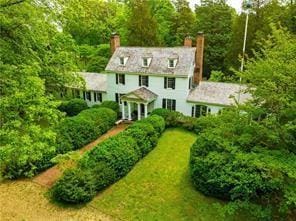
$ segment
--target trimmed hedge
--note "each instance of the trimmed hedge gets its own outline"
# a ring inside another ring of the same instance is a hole
[[[77,171],[90,171],[91,175],[95,181],[95,187],[96,191],[99,191],[125,176],[133,167],[137,162],[153,149],[157,142],[158,137],[160,136],[164,129],[165,125],[164,119],[162,117],[155,115],[140,121],[138,121],[119,134],[101,143],[85,154],[81,160],[79,161]],[[67,172],[62,178],[58,180],[51,190],[54,199],[65,202],[78,203],[89,201],[92,197],[93,182],[90,182],[87,175],[87,182],[82,183],[82,185],[77,185],[77,183],[71,183],[71,181],[76,179],[80,180],[81,176],[78,172]],[[77,196],[76,192],[82,193],[81,189],[85,190],[83,193],[87,192],[88,194]],[[85,196],[82,200],[80,196]],[[66,191],[60,191],[64,189]]]
[[[101,108],[103,107],[111,109],[117,113],[117,117],[119,114],[119,104],[117,102],[113,101],[104,101],[100,104],[97,104],[92,106],[92,108]]]
[[[196,118],[183,115],[181,112],[173,111],[161,108],[157,108],[152,111],[152,115],[158,115],[163,117],[165,121],[166,124],[165,124],[167,128],[172,127],[181,127],[187,130],[191,131],[195,131],[196,127],[198,127],[198,122],[200,119],[201,118]]]
[[[61,201],[68,203],[83,203],[87,202],[93,198],[95,196],[96,192],[96,185],[95,179],[90,171],[86,170],[74,169],[69,169],[65,171],[63,176],[55,185],[54,191],[52,191],[52,195],[56,200]]]
[[[85,145],[104,133],[113,126],[116,120],[116,114],[113,110],[106,108],[100,108],[98,109],[92,108],[83,111],[79,114],[77,116],[65,118],[63,121],[61,121],[57,129],[58,136],[57,141],[57,153],[63,153],[83,147]]]
[[[88,109],[88,107],[87,103],[83,99],[75,98],[68,101],[63,101],[58,108],[61,112],[65,112],[67,115],[68,116],[74,116],[78,114],[82,111],[86,109]]]

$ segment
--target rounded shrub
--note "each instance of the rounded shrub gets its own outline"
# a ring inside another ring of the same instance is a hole
[[[167,109],[161,108],[157,108],[153,110],[151,114],[152,115],[158,115],[164,118],[165,122],[167,118],[171,111]]]
[[[211,136],[209,133],[201,133],[191,149],[190,158],[190,173],[193,184],[197,189],[206,195],[229,200],[246,200],[258,198],[262,194],[267,194],[276,191],[281,185],[281,183],[284,178],[280,171],[277,171],[278,174],[273,174],[272,169],[267,166],[268,165],[263,166],[258,163],[259,158],[256,159],[256,153],[251,153],[248,155],[238,151],[239,147],[234,147],[232,143],[228,141],[216,134]]]
[[[150,123],[144,122],[138,121],[140,122],[136,122],[129,127],[128,128],[124,133],[125,133],[129,136],[133,137],[136,141],[141,153],[140,157],[142,158],[143,157],[152,150],[155,145],[156,145],[158,137],[158,133],[156,131]]]
[[[74,116],[78,114],[82,111],[86,109],[88,109],[87,103],[83,99],[75,98],[68,101],[63,101],[59,107],[57,108],[61,111],[66,113],[68,117],[69,116]]]
[[[113,126],[116,120],[116,113],[112,110],[108,108],[100,108],[98,109],[92,108],[83,111],[76,116],[72,117],[68,117],[62,120],[56,129],[58,134],[57,141],[57,153],[63,153],[80,148],[92,141],[96,138],[104,133]]]
[[[117,118],[116,113],[112,110],[108,108],[93,108],[86,110],[82,111],[79,115],[79,117],[83,117],[90,120],[94,122],[97,127],[97,131],[99,135],[100,134],[104,133],[111,128],[114,124]]]
[[[96,192],[95,179],[92,173],[88,170],[70,169],[65,171],[63,176],[55,183],[51,190],[52,195],[55,200],[68,203],[85,203],[91,200],[95,196]]]
[[[95,181],[96,190],[99,191],[103,190],[106,187],[113,183],[117,180],[116,173],[113,169],[104,162],[98,162],[94,168],[92,169],[92,173],[94,177]]]
[[[135,140],[130,136],[125,135],[123,132],[101,143],[95,148],[88,152],[88,156],[86,159],[82,159],[82,166],[89,168],[94,168],[98,162],[105,162],[109,167],[115,171],[117,178],[120,178],[128,173],[135,164],[139,159],[139,149]]]
[[[86,144],[93,140],[98,136],[98,132],[96,128],[95,122],[91,120],[81,116],[77,116],[73,117],[69,117],[64,119],[59,125],[58,129],[57,147],[57,151],[60,153],[64,153],[71,150],[75,150],[82,147]]]
[[[117,116],[118,116],[119,112],[119,104],[117,102],[113,101],[104,101],[100,104],[98,105],[94,105],[91,107],[96,108],[101,108],[103,107],[108,108],[116,112]]]
[[[163,117],[159,115],[153,115],[151,116],[150,116],[142,120],[142,122],[146,122],[150,123],[153,127],[158,133],[159,134],[160,134],[164,131],[165,127],[165,121]]]

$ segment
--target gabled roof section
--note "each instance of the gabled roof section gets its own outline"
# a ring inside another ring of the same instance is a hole
[[[187,98],[187,101],[191,102],[211,104],[219,105],[224,106],[230,106],[235,104],[235,100],[237,100],[239,91],[241,90],[240,101],[240,103],[243,103],[250,99],[251,99],[251,95],[247,93],[244,92],[246,88],[246,86],[242,85],[241,88],[239,84],[230,83],[214,82],[208,82],[202,81],[197,87],[190,91],[190,92]]]
[[[195,49],[194,47],[170,47],[165,48],[157,47],[118,47],[112,56],[105,70],[109,72],[138,73],[162,75],[169,75],[185,77],[192,74],[194,69]],[[168,68],[168,59],[177,57],[178,61],[175,68]],[[142,67],[142,58],[147,56],[152,58],[151,62],[149,67]],[[129,57],[125,66],[121,66],[119,62],[119,57]]]
[[[80,72],[78,73],[85,81],[86,90],[96,91],[100,91],[103,92],[107,91],[107,76],[106,74],[87,72]]]
[[[139,88],[126,94],[121,97],[122,100],[133,101],[145,102],[146,103],[150,102],[156,99],[158,95],[151,91],[145,87],[140,87],[142,88]]]

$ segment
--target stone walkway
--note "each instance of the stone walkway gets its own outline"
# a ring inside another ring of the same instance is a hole
[[[47,187],[51,187],[62,174],[65,169],[69,167],[73,166],[73,162],[70,162],[70,159],[67,165],[67,162],[63,163],[63,167],[62,167],[58,164],[50,168],[32,179],[32,181],[43,186]],[[127,128],[128,124],[119,124],[111,129],[106,133],[94,141],[83,147],[83,148],[77,151],[81,154],[82,154],[88,150],[92,149],[94,147],[99,143],[117,134]]]

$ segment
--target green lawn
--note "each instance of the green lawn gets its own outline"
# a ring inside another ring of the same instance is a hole
[[[198,192],[192,187],[189,176],[188,167],[190,146],[193,144],[197,137],[193,134],[180,129],[170,129],[165,131],[160,139],[157,147],[135,166],[135,168],[125,177],[103,192],[91,202],[92,206],[105,213],[111,215],[115,218],[126,220],[157,220],[164,221],[168,220],[172,221],[189,220],[222,220],[223,218],[219,216],[218,209],[213,205],[219,201],[204,196]]]

